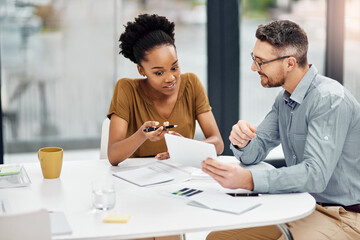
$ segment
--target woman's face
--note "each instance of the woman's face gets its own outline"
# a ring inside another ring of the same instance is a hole
[[[171,45],[162,45],[154,48],[147,52],[146,51],[145,60],[141,61],[141,66],[138,65],[139,73],[147,76],[147,82],[150,88],[159,94],[164,95],[171,95],[174,93],[176,93],[180,85],[180,69],[177,57],[177,53],[175,47]]]

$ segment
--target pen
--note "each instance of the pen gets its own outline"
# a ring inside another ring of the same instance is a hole
[[[246,196],[250,197],[261,196],[259,193],[226,193],[229,195],[233,197],[240,197],[244,196],[242,197],[248,197]]]
[[[143,132],[149,132],[157,130],[159,127],[151,127],[144,129]],[[178,126],[179,125],[171,125],[167,126],[163,126],[163,130],[169,129],[170,128],[174,128]]]

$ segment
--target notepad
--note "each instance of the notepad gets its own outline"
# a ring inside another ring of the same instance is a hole
[[[261,205],[259,199],[249,198],[234,198],[224,193],[204,191],[200,193],[189,197],[188,199],[191,200],[186,204],[198,207],[206,208],[219,211],[235,214],[241,214],[245,212],[249,211]]]
[[[130,218],[130,215],[128,214],[122,214],[111,213],[107,214],[103,221],[103,222],[108,223],[127,223]]]
[[[168,182],[174,180],[174,177],[173,177],[169,174],[160,171],[156,169],[152,166],[143,166],[145,167],[140,167],[135,169],[127,170],[120,171],[113,173],[113,175],[122,179],[129,182],[142,187],[157,184]]]

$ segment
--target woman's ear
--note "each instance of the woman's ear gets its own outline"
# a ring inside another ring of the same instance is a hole
[[[142,65],[141,67],[138,63],[137,66],[138,71],[141,76],[145,76],[144,69],[143,71]]]

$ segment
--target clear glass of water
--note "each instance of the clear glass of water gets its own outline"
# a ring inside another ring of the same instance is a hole
[[[116,201],[115,187],[113,182],[109,179],[103,180],[97,179],[99,180],[94,180],[92,183],[92,198],[93,207],[98,210],[110,210],[114,208]]]

